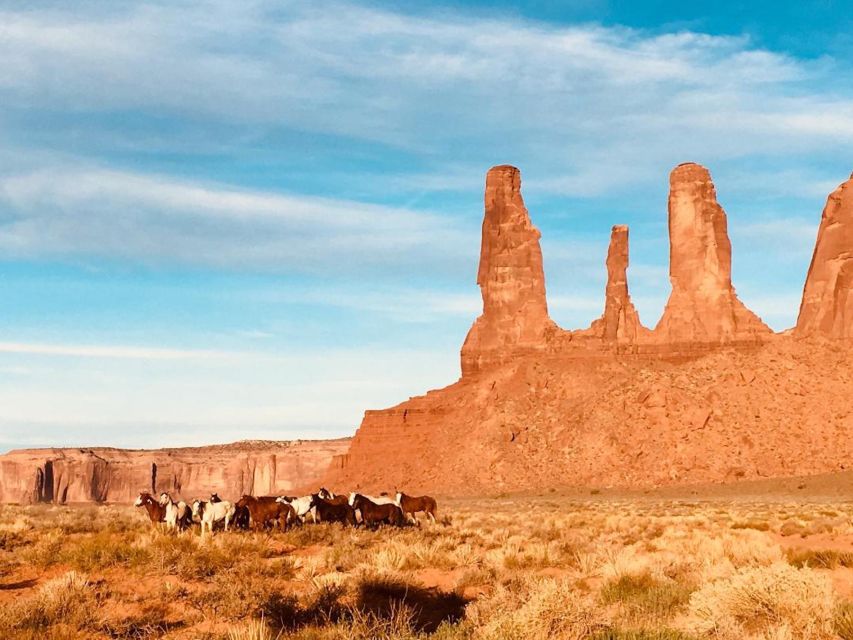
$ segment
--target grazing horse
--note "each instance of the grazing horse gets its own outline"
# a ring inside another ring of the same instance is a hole
[[[152,495],[148,492],[141,492],[138,496],[134,503],[134,507],[144,507],[152,524],[156,526],[160,523],[165,521],[166,513],[166,508],[154,499]]]
[[[281,529],[286,531],[289,523],[296,517],[295,511],[291,505],[284,502],[279,502],[277,497],[271,496],[255,497],[244,494],[235,506],[237,510],[243,508],[248,509],[253,530],[258,530],[270,524],[274,527],[277,522]]]
[[[409,496],[401,492],[397,492],[396,497],[396,504],[400,507],[407,518],[411,517],[414,522],[419,523],[416,517],[416,513],[423,512],[435,523],[436,519],[435,514],[437,509],[437,505],[435,499],[429,496],[421,496],[417,497]]]
[[[169,494],[164,492],[160,495],[159,504],[165,508],[165,520],[167,528],[182,531],[188,528],[192,525],[192,513],[189,507],[184,501],[174,502]]]
[[[354,510],[348,503],[340,504],[334,504],[323,499],[317,494],[311,494],[311,507],[316,510],[316,517],[322,522],[339,522],[353,526],[357,524]]]
[[[362,523],[369,526],[377,526],[381,524],[387,524],[397,526],[403,526],[406,522],[401,508],[397,505],[392,503],[380,504],[376,504],[365,496],[357,493],[352,495],[350,503],[353,508],[361,513]]]
[[[205,526],[212,536],[213,531],[212,527],[215,522],[224,521],[224,527],[226,532],[235,512],[235,507],[229,501],[221,501],[217,503],[212,503],[199,500],[195,500],[192,505],[192,511],[193,515],[199,518],[201,525],[201,537],[204,538],[205,532]]]
[[[312,502],[312,495],[298,497],[282,496],[277,498],[277,502],[290,505],[294,510],[300,522],[304,522],[309,512],[315,524],[317,521],[317,516],[316,511],[313,507]]]

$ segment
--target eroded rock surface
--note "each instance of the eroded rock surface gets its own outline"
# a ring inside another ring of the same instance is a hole
[[[670,244],[670,277],[672,291],[663,314],[654,332],[655,341],[666,344],[681,343],[726,343],[758,340],[770,334],[771,330],[738,299],[731,281],[731,244],[728,236],[726,214],[717,201],[715,188],[708,170],[698,164],[688,163],[677,166],[671,173],[668,209]]]
[[[806,281],[795,333],[801,336],[819,335],[830,338],[853,338],[853,175],[851,179],[841,185],[829,196],[821,218],[816,244]]]
[[[611,237],[606,262],[608,278],[605,293],[605,309],[602,317],[594,322],[590,328],[591,333],[607,341],[626,343],[633,343],[648,335],[648,330],[642,326],[637,312],[631,300],[628,287],[627,270],[629,263],[629,228],[625,225],[614,225],[611,231]]]
[[[481,254],[477,278],[483,301],[483,311],[468,333],[461,352],[463,375],[474,373],[486,366],[504,361],[522,350],[544,348],[556,327],[548,315],[542,257],[539,241],[540,233],[531,221],[521,195],[521,179],[519,169],[506,165],[491,168],[486,176],[485,197],[485,211],[482,228]]]
[[[848,397],[853,377],[853,349],[848,342],[797,340],[788,333],[775,334],[737,298],[731,280],[731,250],[726,219],[707,169],[688,163],[672,171],[669,207],[671,297],[655,332],[643,330],[627,291],[628,235],[625,227],[614,227],[607,259],[608,278],[604,315],[585,331],[563,331],[548,320],[538,238],[518,193],[517,171],[501,166],[489,173],[479,279],[485,306],[463,348],[463,374],[459,382],[387,409],[367,412],[347,454],[336,458],[325,481],[334,487],[389,490],[396,486],[416,491],[476,494],[566,486],[607,486],[638,487],[817,474],[843,470],[853,455],[853,414]],[[850,298],[853,231],[849,182],[829,197],[806,287],[798,332],[848,338],[853,330]]]
[[[132,502],[141,491],[170,492],[174,499],[203,498],[216,491],[223,497],[238,497],[244,494],[260,495],[283,494],[304,487],[314,488],[333,458],[347,450],[350,441],[346,439],[331,440],[274,442],[256,441],[206,447],[156,450],[127,450],[108,448],[69,448],[17,450],[0,456],[0,502],[32,503],[37,502],[75,503],[88,502]]]

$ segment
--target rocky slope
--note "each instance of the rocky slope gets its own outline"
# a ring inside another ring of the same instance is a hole
[[[208,496],[212,491],[233,499],[243,494],[265,495],[289,493],[301,487],[314,487],[334,457],[346,451],[350,440],[346,439],[331,440],[269,442],[253,441],[206,447],[148,450],[126,450],[110,448],[68,448],[19,450],[0,456],[0,502],[30,503],[51,501],[59,503],[100,502],[132,502],[141,490],[159,493],[167,490],[176,499]]]
[[[831,195],[824,214],[796,331],[776,335],[737,298],[731,279],[731,250],[725,211],[719,206],[709,171],[693,163],[677,166],[670,175],[669,219],[671,296],[654,332],[641,326],[628,291],[628,229],[614,226],[607,261],[608,280],[603,317],[586,330],[570,331],[559,328],[548,318],[538,234],[521,200],[519,172],[511,167],[495,167],[487,177],[479,282],[485,306],[462,347],[462,379],[449,386],[385,410],[367,411],[346,455],[336,457],[325,481],[335,487],[359,486],[368,489],[406,487],[412,491],[470,493],[566,486],[647,486],[824,473],[843,469],[853,458],[853,406],[849,401],[853,355],[853,298],[850,294],[853,251],[853,208],[849,181]]]

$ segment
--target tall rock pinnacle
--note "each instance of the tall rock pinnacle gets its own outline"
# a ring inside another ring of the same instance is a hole
[[[477,280],[483,298],[483,311],[470,330],[462,347],[462,376],[478,370],[491,361],[499,361],[511,356],[514,348],[542,348],[546,340],[546,334],[557,329],[548,315],[539,231],[532,225],[520,191],[521,180],[519,170],[513,166],[503,165],[491,168],[486,176],[485,197],[485,211],[482,229],[481,253]]]
[[[731,282],[731,245],[727,232],[726,214],[717,202],[715,188],[708,170],[698,164],[686,163],[675,168],[670,175],[669,216],[671,294],[663,314],[654,332],[655,341],[667,343],[720,343],[755,340],[771,333],[770,329],[738,299]]]
[[[605,295],[605,307],[603,316],[591,324],[590,331],[606,341],[627,342],[635,342],[639,336],[644,334],[648,331],[641,325],[638,314],[630,298],[627,279],[627,270],[629,262],[629,231],[627,225],[614,225],[612,229],[606,264],[608,276]]]
[[[796,328],[796,335],[821,335],[832,338],[853,338],[853,174],[849,180],[842,184],[829,196],[821,218],[816,244],[806,281]]]

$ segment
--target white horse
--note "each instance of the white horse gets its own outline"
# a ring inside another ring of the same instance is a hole
[[[278,497],[276,501],[280,503],[289,504],[294,510],[301,522],[305,521],[306,517],[310,514],[315,525],[317,521],[316,515],[316,511],[312,506],[312,495],[295,498],[284,496]]]
[[[168,529],[179,530],[183,530],[192,523],[192,516],[188,505],[184,501],[174,502],[169,494],[165,492],[160,495],[159,504],[165,507],[165,521]]]
[[[192,505],[192,511],[193,515],[199,518],[201,525],[201,535],[204,539],[205,531],[205,526],[212,536],[213,532],[212,527],[215,522],[224,521],[225,530],[227,533],[229,524],[235,513],[236,509],[234,505],[228,501],[223,501],[215,503],[207,502],[199,500],[195,500]]]

